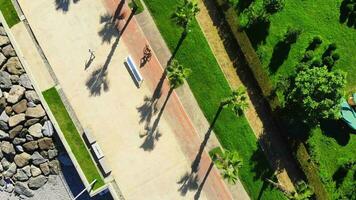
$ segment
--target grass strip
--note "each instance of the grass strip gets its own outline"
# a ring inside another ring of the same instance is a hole
[[[43,92],[43,95],[53,114],[57,122],[58,123],[63,134],[73,153],[88,181],[90,183],[96,179],[97,181],[92,189],[94,190],[104,185],[104,182],[97,169],[82,139],[64,105],[55,87],[53,87]]]
[[[18,23],[20,21],[15,9],[12,4],[11,0],[0,0],[0,10],[4,16],[5,19],[7,23],[10,28],[14,25]]]

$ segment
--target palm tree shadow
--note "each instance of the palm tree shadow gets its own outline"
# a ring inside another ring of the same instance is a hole
[[[64,13],[68,11],[69,9],[70,4],[70,0],[55,0],[56,10],[62,10]]]
[[[107,71],[102,68],[96,69],[98,70],[93,71],[89,79],[87,80],[86,85],[89,90],[91,95],[93,96],[97,96],[101,95],[102,90],[103,91],[105,92],[109,90],[109,82],[107,76]]]
[[[199,183],[199,179],[197,174],[193,172],[189,173],[187,173],[183,175],[179,181],[177,183],[181,185],[178,190],[182,196],[184,196],[186,195],[188,191],[192,191],[197,190],[199,186],[198,181]]]
[[[100,16],[100,24],[104,24],[103,25],[102,29],[98,32],[99,35],[102,39],[102,43],[110,43],[113,38],[117,38],[120,35],[117,29],[117,24],[115,19],[116,18],[111,15],[107,13],[107,14]]]

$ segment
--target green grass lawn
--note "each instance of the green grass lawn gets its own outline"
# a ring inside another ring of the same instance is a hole
[[[87,149],[81,137],[71,119],[56,89],[52,87],[51,89],[44,91],[43,95],[58,123],[63,133],[65,138],[78,162],[88,181],[90,183],[96,179],[97,181],[94,186],[94,190],[104,185],[104,182],[97,169],[94,162],[93,162]]]
[[[265,185],[262,177],[270,175],[271,171],[265,157],[260,149],[255,136],[250,127],[245,117],[241,117],[237,118],[232,111],[225,109],[221,114],[215,126],[214,130],[223,147],[232,150],[237,150],[243,158],[244,164],[240,171],[239,176],[247,191],[252,199],[268,199],[273,200],[284,199],[282,193],[275,189]],[[181,64],[192,69],[192,74],[187,80],[192,91],[207,119],[211,122],[218,108],[220,101],[232,92],[214,56],[211,51],[205,38],[196,21],[194,21],[191,28],[191,32],[186,38],[176,56]],[[182,30],[172,23],[170,17],[178,4],[178,0],[144,0],[151,13],[159,29],[169,48],[173,51],[180,37]]]
[[[356,80],[354,76],[356,71],[356,56],[353,55],[356,50],[356,31],[355,27],[350,27],[345,23],[340,23],[339,19],[340,15],[340,8],[342,0],[320,0],[306,1],[286,0],[286,6],[282,11],[271,16],[269,29],[261,30],[261,26],[253,31],[246,31],[259,56],[264,68],[274,83],[279,76],[287,76],[293,73],[296,65],[299,63],[311,41],[314,36],[321,36],[323,41],[322,45],[315,50],[315,56],[320,58],[330,43],[337,43],[337,48],[336,52],[340,53],[341,59],[336,64],[334,68],[348,72],[347,80],[346,95],[356,91]],[[327,126],[312,130],[311,137],[307,140],[309,151],[312,155],[313,161],[318,164],[320,176],[325,185],[330,196],[334,198],[338,190],[345,193],[348,188],[337,185],[334,175],[342,163],[338,158],[356,159],[356,155],[354,152],[356,143],[354,134],[350,134],[348,143],[344,144],[338,143],[336,138],[343,134],[343,129],[338,126]],[[285,47],[279,51],[275,51],[276,44],[281,41],[289,26],[290,27],[302,29],[302,33],[295,44],[292,45],[289,52]],[[349,178],[345,178],[345,184],[356,184],[354,179]],[[274,52],[277,62],[271,62]],[[262,0],[256,0],[258,3]],[[351,133],[345,133],[346,136]],[[329,136],[331,132],[333,136]]]
[[[332,122],[328,122],[326,126],[322,124],[321,128],[317,128],[312,131],[311,136],[308,141],[308,145],[311,150],[311,154],[312,158],[319,168],[319,173],[321,178],[324,183],[329,194],[333,199],[340,199],[337,197],[338,193],[351,194],[350,188],[345,186],[353,187],[356,185],[355,180],[352,176],[352,172],[350,177],[345,176],[344,180],[342,181],[343,176],[339,176],[337,172],[340,171],[340,166],[346,162],[352,160],[356,161],[356,156],[355,152],[356,146],[356,135],[352,134],[348,131],[341,131],[336,124]]]
[[[347,92],[356,91],[356,80],[355,76],[356,66],[356,56],[353,55],[356,50],[356,29],[352,27],[348,27],[345,22],[343,25],[339,21],[341,0],[320,0],[306,1],[286,0],[286,7],[280,12],[272,15],[270,27],[266,39],[259,44],[257,48],[257,52],[266,70],[274,81],[278,75],[286,75],[292,73],[295,67],[299,62],[313,37],[318,35],[322,37],[323,43],[321,47],[317,50],[318,54],[322,54],[328,45],[333,42],[337,44],[337,52],[341,55],[341,59],[336,64],[334,69],[342,69],[348,73],[347,82]],[[282,40],[285,33],[288,27],[292,27],[301,28],[303,31],[296,44],[293,44],[288,56],[280,66],[269,67],[274,48],[278,42]],[[248,35],[252,42],[256,42],[256,32]],[[272,72],[271,68],[277,68],[276,72]]]
[[[11,2],[11,0],[0,0],[0,9],[4,16],[5,20],[6,20],[9,27],[11,27],[20,21],[14,8]]]

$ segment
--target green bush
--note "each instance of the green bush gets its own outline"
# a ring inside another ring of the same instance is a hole
[[[309,61],[313,59],[314,55],[314,51],[310,50],[309,50],[305,52],[303,60],[305,61]]]
[[[335,62],[334,63],[334,59],[330,56],[327,56],[323,58],[323,64],[329,67],[333,67]]]
[[[291,27],[289,27],[285,35],[284,42],[288,44],[292,44],[296,42],[299,36],[302,32],[302,30],[297,28]]]
[[[323,64],[321,59],[319,58],[317,59],[316,59],[312,62],[312,66],[317,67],[321,67],[322,65]]]
[[[337,48],[337,44],[335,43],[331,43],[328,47],[329,50],[332,51],[336,50]]]
[[[141,0],[133,0],[129,3],[129,7],[133,9],[137,9],[136,10],[135,14],[141,14],[139,13],[143,12],[144,8],[142,3]]]
[[[269,13],[275,13],[280,11],[284,8],[285,4],[285,1],[283,0],[264,0],[263,2],[265,10]]]
[[[340,59],[340,57],[339,53],[334,53],[333,52],[332,57],[335,62]]]
[[[315,36],[313,39],[312,43],[318,45],[322,44],[322,40],[321,36]]]

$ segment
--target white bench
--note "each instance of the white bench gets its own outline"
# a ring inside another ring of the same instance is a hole
[[[143,82],[143,78],[138,69],[136,65],[131,57],[132,56],[128,56],[125,60],[126,63],[130,71],[136,82],[138,87],[140,87],[142,82]]]
[[[91,145],[96,142],[95,138],[94,137],[91,133],[91,131],[87,128],[88,129],[84,129],[84,134],[86,138],[88,143],[90,144],[88,145]]]

